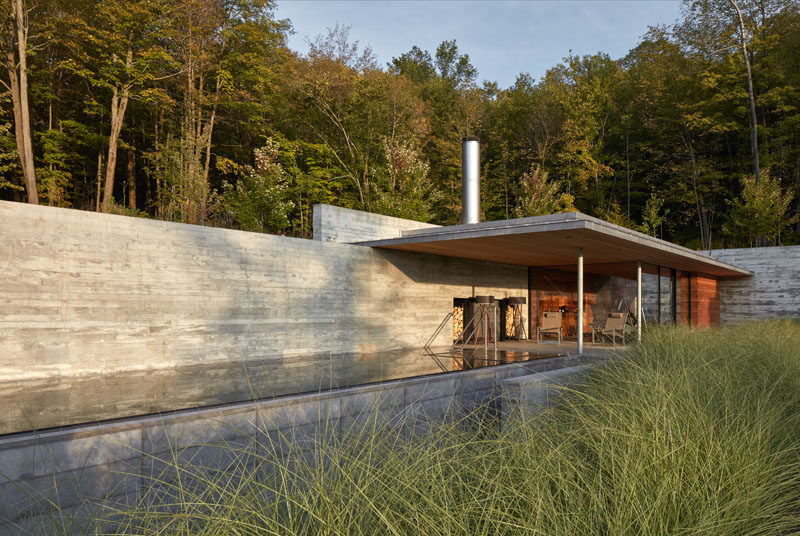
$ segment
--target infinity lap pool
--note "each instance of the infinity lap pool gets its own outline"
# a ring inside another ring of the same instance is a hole
[[[284,396],[434,374],[451,373],[466,369],[553,357],[561,353],[500,350],[485,354],[482,347],[464,355],[452,355],[447,352],[433,353],[418,349],[362,353],[335,354],[241,362],[228,362],[80,377],[61,377],[48,379],[0,382],[0,435],[39,430],[187,409]]]

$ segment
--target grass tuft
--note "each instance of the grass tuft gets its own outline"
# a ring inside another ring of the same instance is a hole
[[[720,330],[703,331],[677,327],[650,329],[639,346],[588,375],[581,384],[565,391],[556,404],[533,417],[516,417],[501,430],[475,415],[419,428],[419,422],[375,412],[373,418],[337,428],[346,432],[310,434],[301,441],[267,436],[251,445],[237,446],[227,470],[214,473],[178,459],[160,475],[154,475],[139,505],[113,513],[115,533],[179,535],[349,534],[426,535],[607,535],[640,534],[732,535],[787,534],[800,532],[800,324],[790,321],[769,321]]]

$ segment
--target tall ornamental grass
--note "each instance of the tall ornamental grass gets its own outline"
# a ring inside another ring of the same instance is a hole
[[[471,415],[424,430],[400,417],[391,420],[376,412],[371,420],[348,427],[348,434],[320,434],[310,443],[265,440],[259,445],[234,448],[230,470],[214,474],[181,461],[170,468],[180,479],[155,476],[140,505],[106,514],[105,527],[128,534],[257,535],[269,534],[328,535],[492,535],[531,534],[554,535],[776,535],[800,533],[800,324],[789,321],[772,321],[725,329],[704,331],[675,327],[648,330],[642,343],[594,372],[579,385],[565,391],[557,403],[533,417],[517,417],[501,428],[485,415]],[[278,449],[284,462],[275,464]]]

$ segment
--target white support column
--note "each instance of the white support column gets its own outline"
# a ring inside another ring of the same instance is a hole
[[[583,354],[583,342],[584,310],[584,290],[583,285],[584,281],[583,264],[583,248],[578,248],[577,271],[577,335],[578,343],[577,348],[579,356]]]
[[[636,309],[637,331],[637,340],[641,341],[643,318],[642,295],[642,263],[637,261],[637,271],[636,280],[637,288]]]

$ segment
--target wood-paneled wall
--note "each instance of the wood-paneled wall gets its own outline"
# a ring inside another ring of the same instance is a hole
[[[692,274],[680,276],[680,324],[690,324],[695,327],[720,327],[720,311],[719,280],[713,277]],[[691,303],[688,302],[691,297]]]

